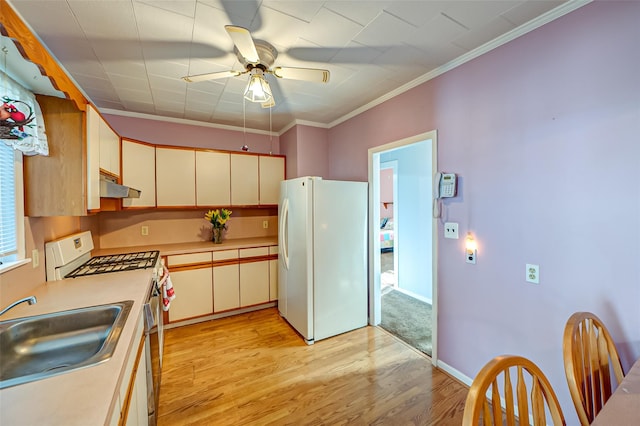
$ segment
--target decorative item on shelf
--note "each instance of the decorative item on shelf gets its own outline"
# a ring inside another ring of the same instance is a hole
[[[232,213],[232,211],[227,209],[222,209],[210,210],[205,214],[204,218],[212,224],[212,241],[217,244],[222,243],[223,235],[223,231],[227,230],[227,224],[226,224]]]

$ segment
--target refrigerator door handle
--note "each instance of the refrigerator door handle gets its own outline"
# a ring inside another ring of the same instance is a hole
[[[282,213],[280,219],[280,226],[279,233],[281,241],[279,245],[284,265],[287,270],[289,269],[288,242],[288,229],[289,201],[287,197],[283,202]]]

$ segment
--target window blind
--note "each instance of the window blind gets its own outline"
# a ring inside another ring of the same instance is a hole
[[[14,152],[13,148],[0,141],[0,260],[15,260],[17,255],[17,234],[15,183],[14,158]]]

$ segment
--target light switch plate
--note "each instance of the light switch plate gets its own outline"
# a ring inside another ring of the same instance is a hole
[[[450,222],[446,222],[444,225],[444,237],[447,238],[454,239],[458,239],[458,223]]]

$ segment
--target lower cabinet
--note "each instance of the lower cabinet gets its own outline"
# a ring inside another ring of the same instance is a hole
[[[147,383],[146,370],[146,360],[145,356],[146,344],[143,340],[141,356],[137,365],[136,364],[135,376],[130,380],[134,380],[133,387],[131,391],[127,416],[125,423],[126,426],[139,426],[148,425]]]
[[[167,263],[176,295],[168,312],[169,323],[226,312],[277,301],[277,258],[277,246],[265,246],[249,248],[222,250],[167,256]]]
[[[250,306],[269,302],[269,261],[260,261],[258,262],[245,263],[240,265],[240,302],[242,307]]]
[[[120,386],[119,392],[116,396],[117,400],[112,413],[111,419],[107,422],[109,425],[148,426],[148,420],[146,360],[145,354],[146,346],[146,342],[143,337],[144,327],[144,323],[141,315],[134,336],[135,341],[140,342],[130,354],[125,369],[124,378]]]
[[[241,249],[239,251],[240,259],[246,259],[246,263],[240,263],[240,303],[241,307],[251,306],[269,302],[269,260],[253,260],[256,258],[267,257],[269,253],[269,247],[257,247],[259,248]]]
[[[176,299],[172,301],[169,311],[169,319],[171,322],[179,320],[201,316],[213,313],[212,274],[211,266],[203,268],[171,272],[171,278],[176,294]]]
[[[269,301],[276,301],[278,298],[278,258],[269,260]],[[278,246],[269,246],[269,255],[278,255]]]
[[[213,268],[213,294],[214,312],[217,313],[239,308],[240,306],[240,296],[239,269],[238,264],[230,264],[228,265],[218,266]]]

